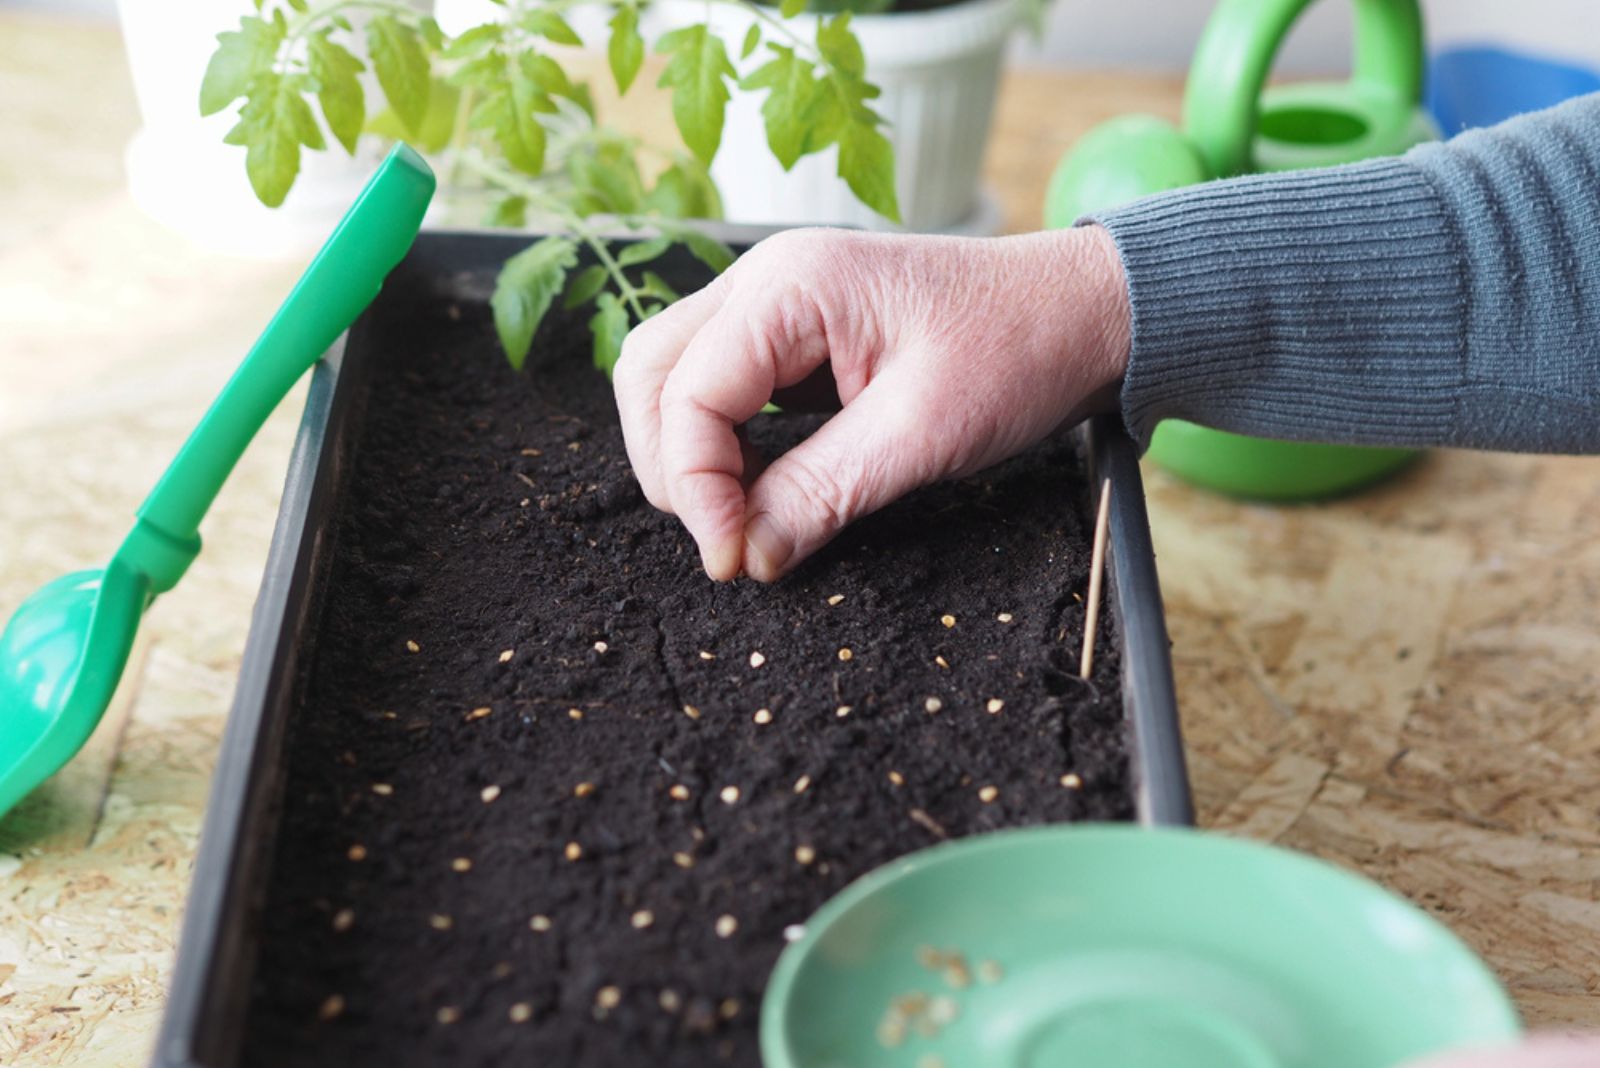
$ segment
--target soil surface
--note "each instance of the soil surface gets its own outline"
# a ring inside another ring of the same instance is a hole
[[[1039,822],[1132,817],[1115,644],[1103,630],[1092,685],[1075,678],[1090,541],[1081,457],[1071,440],[1057,440],[980,477],[929,488],[865,521],[779,585],[710,583],[681,527],[643,501],[627,464],[608,383],[590,367],[581,319],[546,324],[539,367],[518,377],[498,353],[486,306],[386,300],[394,319],[376,340],[382,357],[340,512],[319,637],[294,704],[285,805],[264,905],[261,947],[243,1045],[249,1066],[757,1066],[757,1015],[765,980],[791,930],[858,875],[943,838]],[[817,416],[773,415],[750,425],[753,442],[774,454],[816,426]]]

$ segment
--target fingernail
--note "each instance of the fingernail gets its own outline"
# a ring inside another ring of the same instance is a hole
[[[794,541],[783,526],[768,513],[760,513],[748,521],[745,532],[746,555],[760,561],[762,574],[756,577],[775,578],[794,553]]]
[[[730,581],[736,577],[742,564],[742,548],[737,540],[730,540],[702,553],[702,563],[709,577],[716,581]]]

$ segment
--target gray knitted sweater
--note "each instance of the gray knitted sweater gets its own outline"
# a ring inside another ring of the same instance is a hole
[[[1121,398],[1125,422],[1141,446],[1166,416],[1267,437],[1370,444],[1439,445],[1550,452],[1600,452],[1600,93],[1398,157],[1321,170],[1239,178],[1161,194],[1092,217],[1113,235],[1130,282],[1132,351]]]

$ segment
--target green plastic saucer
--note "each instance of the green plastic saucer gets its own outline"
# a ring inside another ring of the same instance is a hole
[[[1190,831],[1111,826],[1043,827],[984,835],[922,851],[858,880],[821,909],[778,961],[761,1008],[761,1047],[765,1068],[1382,1068],[1442,1049],[1503,1043],[1521,1032],[1514,1008],[1489,970],[1447,928],[1380,887],[1321,862],[1287,851]]]

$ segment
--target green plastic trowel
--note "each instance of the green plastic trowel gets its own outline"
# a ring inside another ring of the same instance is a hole
[[[173,588],[200,551],[199,524],[250,441],[288,391],[376,296],[383,281],[411,247],[435,188],[433,172],[413,150],[401,143],[389,154],[326,242],[138,512],[135,526],[105,569],[75,572],[49,583],[21,604],[0,636],[0,816],[72,758],[90,736],[110,702],[129,655],[140,619],[155,597]]]

